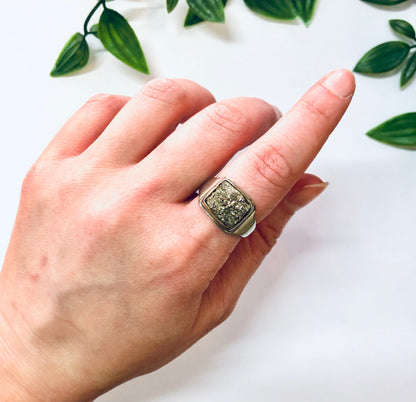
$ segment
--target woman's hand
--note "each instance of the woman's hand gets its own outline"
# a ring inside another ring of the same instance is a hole
[[[154,80],[133,98],[105,95],[93,97],[67,122],[28,173],[23,185],[18,215],[0,278],[0,399],[10,401],[89,401],[107,390],[131,378],[155,370],[180,354],[229,315],[248,280],[275,243],[285,224],[297,209],[307,204],[326,187],[319,178],[303,174],[346,110],[355,88],[351,72],[340,70],[327,76],[306,93],[293,109],[281,118],[275,108],[256,98],[239,98],[216,103],[209,91],[188,80]],[[251,196],[257,207],[257,229],[246,239],[224,233],[200,208],[196,191],[213,176],[228,176]],[[230,161],[237,152],[246,147],[245,151]]]

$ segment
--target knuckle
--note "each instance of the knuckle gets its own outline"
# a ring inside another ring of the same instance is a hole
[[[230,317],[234,310],[236,305],[236,302],[234,302],[225,306],[224,305],[222,316],[220,317],[219,324],[224,322],[224,321]]]
[[[91,202],[88,209],[86,207],[80,214],[78,218],[80,222],[79,228],[84,232],[88,239],[94,238],[99,240],[104,236],[113,236],[117,235],[117,232],[120,225],[121,218],[119,213],[112,208],[95,205],[97,203]]]
[[[254,107],[258,108],[260,112],[266,116],[271,116],[274,120],[278,120],[281,117],[282,113],[277,107],[273,105],[261,98],[255,97],[252,97],[248,98],[243,98],[248,100]]]
[[[224,322],[230,317],[234,310],[236,305],[236,301],[231,303],[225,302],[221,305],[217,307],[216,311],[213,315],[212,321],[211,324],[211,329],[212,329],[218,326]]]
[[[164,198],[166,183],[166,179],[161,175],[154,172],[143,176],[142,180],[132,184],[128,194],[133,198],[135,203],[140,202],[144,202],[147,200],[159,200]]]
[[[264,143],[263,145],[255,150],[253,156],[255,174],[261,179],[266,182],[266,185],[270,185],[279,188],[285,188],[287,184],[294,175],[294,171],[290,161],[290,156],[285,153],[278,147],[268,143]]]
[[[255,242],[255,246],[252,248],[255,253],[260,255],[261,258],[265,257],[271,250],[276,244],[278,238],[281,236],[283,228],[279,226],[273,225],[266,222],[262,222],[262,224],[258,226],[256,232],[256,236],[251,239]]]
[[[150,82],[142,89],[142,95],[146,98],[152,100],[156,100],[160,102],[170,104],[168,105],[175,104],[182,100],[186,97],[186,92],[177,80],[171,79],[161,78],[150,80]]]
[[[30,198],[34,196],[39,190],[39,188],[48,182],[49,173],[47,169],[39,163],[37,162],[31,166],[31,167],[24,177],[21,188],[21,194],[22,198]]]
[[[93,96],[87,100],[86,105],[93,107],[98,107],[111,110],[118,110],[131,98],[127,96],[103,93],[100,93]]]
[[[36,165],[33,165],[26,174],[23,180],[22,187],[22,193],[26,194],[27,193],[31,191],[35,186],[35,184],[37,181],[37,175],[38,177],[37,169]]]
[[[53,191],[53,198],[57,201],[59,206],[63,206],[73,201],[74,197],[81,197],[84,193],[85,188],[92,183],[94,172],[84,166],[79,165],[77,159],[75,158],[71,160],[62,161],[58,167],[55,170],[53,174],[54,175],[53,186],[51,186],[51,191]]]
[[[82,228],[88,233],[94,233],[95,235],[106,226],[111,215],[102,212],[92,208],[84,212],[81,217],[82,224]]]
[[[74,177],[60,177],[58,182],[56,188],[55,196],[60,205],[62,206],[68,203],[72,198],[73,194],[76,194],[79,187],[81,187],[78,179]]]
[[[236,107],[223,103],[218,103],[207,109],[206,117],[208,121],[208,129],[216,131],[222,131],[228,134],[230,133],[236,135],[240,134],[242,129],[247,125],[248,121],[247,117]]]
[[[114,99],[115,95],[104,93],[99,93],[90,97],[87,101],[87,103],[91,104],[104,102],[111,101]]]
[[[320,104],[318,99],[314,100],[305,98],[300,100],[300,105],[302,110],[307,113],[310,118],[314,120],[318,119],[321,120],[327,121],[331,120],[332,117],[329,110]]]

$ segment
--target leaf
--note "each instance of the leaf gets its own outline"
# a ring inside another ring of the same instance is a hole
[[[400,86],[403,87],[408,83],[415,74],[416,72],[416,52],[414,53],[413,53],[411,57],[407,60],[401,73]]]
[[[179,0],[168,0],[166,1],[167,9],[168,13],[170,13],[174,10],[177,5]]]
[[[189,8],[188,12],[185,19],[184,26],[187,27],[195,25],[200,23],[204,21],[204,20],[199,17],[193,10]],[[224,7],[225,7],[228,1],[229,0],[222,0]]]
[[[354,69],[355,72],[364,73],[383,73],[392,70],[400,65],[405,59],[410,51],[410,47],[407,43],[398,41],[391,41],[378,45],[366,53],[358,62]]]
[[[296,19],[297,15],[291,0],[244,0],[247,7],[256,13],[263,16],[274,19],[291,20]]]
[[[297,14],[307,26],[309,25],[313,17],[314,12],[316,4],[316,0],[292,0],[293,6]]]
[[[90,33],[94,35],[95,37],[99,38],[98,33],[98,24],[93,24],[95,25],[91,26],[90,31]]]
[[[405,147],[416,147],[416,111],[411,113],[408,113],[397,116],[381,124],[367,133],[368,136],[381,142],[396,146]]]
[[[395,5],[403,3],[408,0],[361,0],[368,3],[369,3],[388,6]]]
[[[84,36],[80,33],[75,33],[66,44],[62,50],[56,61],[54,66],[50,74],[52,77],[56,77],[65,75],[83,68],[88,63],[89,57],[89,48]]]
[[[150,74],[145,57],[139,42],[135,33],[125,18],[114,10],[106,8],[102,13],[99,21],[98,30],[98,36],[105,48],[107,50],[117,58],[131,67],[146,74]]]
[[[204,21],[217,22],[221,23],[225,22],[224,6],[222,0],[187,0],[187,4],[194,13]]]
[[[406,21],[398,19],[394,19],[389,21],[390,26],[394,31],[411,39],[416,39],[416,34],[414,29],[412,25]]]

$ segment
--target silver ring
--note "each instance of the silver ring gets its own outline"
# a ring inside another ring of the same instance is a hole
[[[205,183],[201,188],[199,192],[199,203],[202,208],[207,214],[225,233],[236,235],[243,237],[247,237],[255,230],[256,226],[255,214],[256,208],[254,203],[248,195],[232,181],[228,178],[215,178]]]

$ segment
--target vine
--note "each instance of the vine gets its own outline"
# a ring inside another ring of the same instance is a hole
[[[92,34],[101,41],[105,49],[127,65],[145,74],[150,74],[144,53],[140,45],[138,38],[126,19],[120,14],[106,5],[113,0],[99,0],[90,12],[85,20],[83,34],[79,33],[74,34],[66,44],[60,54],[50,74],[54,77],[63,76],[82,69],[87,65],[89,58],[89,48],[85,38]],[[311,22],[317,0],[243,0],[247,7],[254,12],[264,17],[276,20],[294,20],[299,18],[307,25]],[[225,10],[228,0],[186,0],[189,9],[184,22],[184,27],[190,27],[205,21],[219,23],[225,23]],[[167,13],[171,13],[178,4],[179,0],[166,0]],[[102,7],[102,11],[98,23],[88,29],[88,25],[91,19]]]
[[[99,0],[88,14],[83,26],[83,33],[77,32],[71,37],[62,50],[50,74],[54,77],[63,76],[82,69],[89,63],[89,48],[86,38],[90,35],[94,35],[111,54],[127,65],[145,74],[150,74],[145,55],[135,32],[126,19],[116,11],[108,7],[107,3],[114,0]],[[364,55],[355,66],[354,71],[358,73],[375,75],[401,68],[400,86],[405,88],[416,74],[416,35],[414,27],[408,21],[393,19],[389,23],[394,32],[400,35],[402,40],[383,43],[373,48]],[[307,26],[312,22],[317,0],[243,0],[246,6],[255,13],[266,18],[276,20],[291,20],[300,19]],[[412,149],[416,149],[416,112],[410,112],[390,119],[367,133],[370,137],[391,145]],[[205,21],[217,23],[224,23],[227,0],[187,0],[188,10],[184,23],[184,27],[190,27]],[[411,0],[360,0],[364,2],[385,6],[394,6]],[[173,12],[180,0],[166,0],[167,13]],[[89,27],[90,20],[100,11],[99,22]]]

